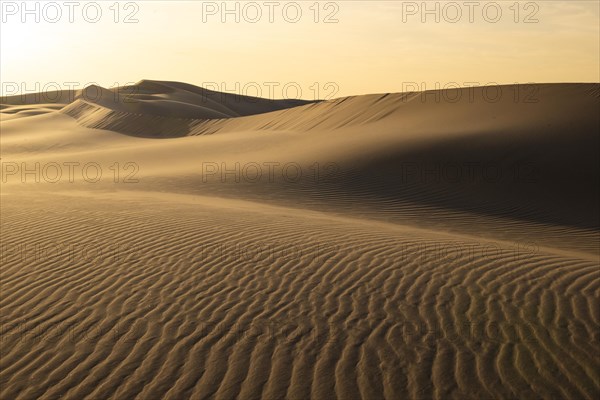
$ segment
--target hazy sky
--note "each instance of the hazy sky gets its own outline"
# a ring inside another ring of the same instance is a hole
[[[129,2],[101,1],[49,2],[29,1],[27,15],[20,2],[2,1],[0,72],[3,94],[10,94],[19,86],[20,92],[53,87],[82,87],[93,82],[110,88],[145,79],[174,80],[266,97],[301,97],[308,99],[368,93],[414,90],[413,83],[424,84],[423,89],[436,89],[436,81],[440,86],[522,82],[600,82],[600,22],[598,1],[526,1],[468,2],[427,2],[428,14],[420,1],[319,1],[292,1],[227,2],[226,11],[222,1],[141,1]]]

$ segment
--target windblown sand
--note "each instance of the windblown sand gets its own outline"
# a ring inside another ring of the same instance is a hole
[[[0,307],[0,399],[9,399],[525,399],[597,399],[600,395],[599,114],[599,84],[532,85],[532,97],[515,97],[519,87],[499,86],[502,95],[491,101],[482,90],[357,96],[323,102],[273,101],[224,95],[176,82],[143,81],[127,88],[6,97],[2,97],[2,148]],[[82,167],[92,162],[95,166],[83,174]]]

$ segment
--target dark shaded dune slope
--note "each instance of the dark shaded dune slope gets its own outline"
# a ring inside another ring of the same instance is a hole
[[[327,189],[313,182],[276,186],[250,185],[245,192],[270,193],[271,197],[289,198],[291,202],[327,203],[342,207],[368,203],[377,210],[386,210],[391,216],[408,202],[499,217],[514,218],[553,225],[564,225],[597,230],[599,225],[600,175],[597,150],[600,146],[600,92],[598,84],[544,84],[525,86],[499,86],[493,91],[488,88],[462,89],[442,92],[410,93],[358,96],[305,105],[258,115],[242,117],[199,120],[189,119],[171,119],[143,114],[134,116],[87,105],[77,115],[72,104],[64,110],[79,120],[83,125],[130,132],[143,136],[151,125],[163,137],[249,132],[277,132],[299,136],[298,159],[317,160],[338,165],[338,174],[327,182]],[[238,184],[230,188],[217,182],[219,192],[225,194],[231,189],[237,196]],[[190,191],[190,185],[173,183],[176,191],[178,186]],[[208,190],[207,184],[198,185],[200,191]],[[171,177],[176,181],[191,177]]]

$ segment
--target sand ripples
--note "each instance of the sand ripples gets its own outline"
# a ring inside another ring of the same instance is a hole
[[[406,227],[377,223],[377,229],[363,222],[321,215],[280,214],[281,208],[240,212],[225,204],[171,204],[146,198],[142,209],[134,199],[116,205],[108,200],[71,201],[50,195],[42,208],[37,200],[3,195],[2,340],[2,398],[109,398],[170,399],[195,398],[235,399],[482,398],[595,398],[599,390],[598,361],[598,301],[600,282],[597,262],[543,251],[517,257],[510,251],[468,259],[446,251],[456,239],[442,235],[432,237]],[[26,243],[40,245],[38,250],[22,251]],[[58,245],[71,245],[72,252],[58,251]],[[484,243],[470,238],[474,247]],[[52,243],[55,251],[43,252]],[[38,255],[37,263],[26,261]]]

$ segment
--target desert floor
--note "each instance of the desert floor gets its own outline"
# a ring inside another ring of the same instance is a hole
[[[599,212],[600,84],[558,84],[497,87],[489,93],[481,89],[357,96],[321,102],[275,101],[226,95],[175,82],[143,81],[126,88],[2,97],[1,136],[0,399],[269,399],[597,399],[600,395],[600,255]]]

